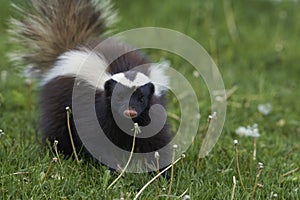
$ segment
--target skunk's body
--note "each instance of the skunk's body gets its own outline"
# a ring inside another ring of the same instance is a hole
[[[68,0],[38,1],[32,0],[35,10],[22,21],[12,20],[13,27],[12,31],[14,38],[25,48],[13,56],[13,58],[20,57],[22,63],[32,65],[44,72],[41,82],[40,109],[41,115],[40,125],[44,143],[48,139],[52,144],[56,139],[58,143],[58,149],[66,155],[70,155],[73,153],[67,126],[66,106],[73,110],[74,101],[79,105],[84,107],[89,94],[94,94],[94,104],[97,120],[104,133],[111,142],[123,150],[131,151],[133,137],[127,133],[133,128],[134,122],[143,127],[152,123],[149,112],[152,105],[160,105],[164,107],[164,92],[168,85],[168,77],[164,75],[164,70],[158,66],[151,64],[147,57],[140,52],[131,48],[127,45],[112,40],[108,40],[97,46],[105,38],[102,38],[111,23],[111,18],[116,15],[111,12],[111,8],[107,2],[103,3],[96,0]],[[163,126],[159,132],[150,137],[136,138],[135,153],[153,153],[163,147],[168,147],[171,140],[171,135],[166,122],[163,122]],[[91,156],[88,149],[82,144],[76,125],[76,113],[72,113],[71,128],[75,146],[77,150],[83,152],[86,156]],[[162,151],[161,159],[170,160],[169,147]],[[153,112],[151,118],[160,119],[162,114]],[[73,95],[74,87],[80,87],[80,95]],[[89,121],[89,113],[83,113],[85,117],[78,120]],[[117,123],[116,118],[121,119],[122,127]],[[92,134],[88,132],[80,134]],[[83,110],[80,112],[89,112]]]

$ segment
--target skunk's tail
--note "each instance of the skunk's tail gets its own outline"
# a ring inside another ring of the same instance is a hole
[[[9,31],[11,33],[11,37],[15,44],[19,45],[19,50],[10,54],[10,59],[24,65],[30,65],[42,71],[49,70],[59,55],[71,49],[75,49],[88,42],[106,34],[110,29],[111,25],[115,22],[117,17],[116,13],[112,11],[112,7],[109,0],[31,0],[32,5],[30,9],[24,9],[14,5],[18,13],[21,13],[23,19],[11,19],[11,27]]]

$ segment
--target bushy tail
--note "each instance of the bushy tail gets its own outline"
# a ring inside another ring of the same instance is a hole
[[[19,50],[11,54],[10,57],[13,61],[16,61],[20,64],[25,65],[29,64],[43,71],[49,69],[53,64],[58,56],[64,52],[77,47],[106,33],[110,30],[110,26],[116,21],[116,13],[112,12],[112,7],[109,0],[31,0],[32,5],[30,9],[23,9],[15,5],[14,6],[18,12],[22,14],[22,19],[20,20],[13,18],[11,21],[11,26],[10,31],[12,40],[19,46]]]

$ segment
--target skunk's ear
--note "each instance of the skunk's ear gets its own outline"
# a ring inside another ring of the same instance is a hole
[[[153,95],[155,91],[155,87],[153,83],[151,83],[151,82],[147,84],[149,88],[150,94]]]
[[[117,82],[115,80],[109,79],[109,80],[105,82],[104,87],[106,97],[107,96],[111,96],[114,88]]]

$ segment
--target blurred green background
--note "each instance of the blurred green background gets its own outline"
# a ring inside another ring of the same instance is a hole
[[[116,28],[116,32],[134,28],[148,26],[157,26],[179,31],[193,38],[207,50],[218,66],[227,89],[237,88],[228,100],[226,123],[219,141],[211,153],[197,166],[197,155],[202,142],[197,139],[187,152],[187,158],[175,166],[175,172],[172,195],[179,197],[187,188],[187,193],[193,199],[230,199],[232,191],[232,176],[238,177],[235,165],[234,139],[239,139],[239,156],[241,172],[245,190],[241,186],[239,178],[234,199],[248,199],[252,194],[255,181],[257,162],[263,162],[265,167],[259,179],[264,188],[255,189],[255,199],[272,199],[275,193],[279,199],[299,199],[300,193],[300,102],[300,65],[300,2],[296,0],[258,0],[254,1],[234,0],[189,0],[185,1],[175,0],[156,1],[136,0],[113,1],[121,19]],[[0,0],[0,128],[6,133],[0,137],[0,199],[38,199],[42,198],[65,199],[107,199],[120,198],[120,193],[124,194],[125,199],[132,199],[137,191],[153,176],[144,175],[127,174],[124,179],[120,180],[113,191],[105,192],[104,187],[116,177],[105,172],[105,167],[96,167],[88,163],[75,164],[73,160],[63,160],[64,174],[57,164],[51,170],[49,180],[41,181],[41,173],[45,173],[53,155],[48,149],[42,147],[38,138],[38,84],[33,80],[25,80],[20,69],[12,66],[5,55],[17,46],[8,42],[7,22],[12,11],[9,5],[11,1]],[[164,57],[170,60],[173,66],[180,71],[193,83],[200,82],[194,77],[192,67],[179,57],[161,51],[149,51],[150,56],[155,60]],[[235,134],[236,127],[251,125],[257,123],[261,135],[257,140],[257,160],[251,160],[253,149],[253,138],[240,137]],[[210,100],[204,83],[196,89],[202,113],[199,135],[201,139],[207,116],[210,114]],[[142,194],[142,199],[164,199],[170,183],[163,179],[159,179]],[[273,109],[266,116],[258,111],[258,104],[270,103]],[[173,99],[169,99],[169,112],[179,115],[179,111]],[[170,119],[174,129],[178,123],[175,119]]]

